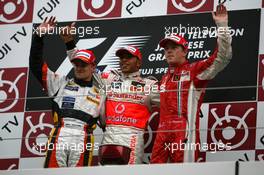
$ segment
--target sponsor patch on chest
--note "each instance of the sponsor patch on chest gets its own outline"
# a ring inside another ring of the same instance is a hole
[[[64,98],[63,96],[62,102],[62,106],[61,107],[65,109],[73,109],[74,108],[74,104],[76,100],[74,97],[65,96]]]
[[[190,71],[182,71],[181,73],[175,74],[173,76],[172,80],[173,82],[182,81],[190,81]]]
[[[79,87],[78,86],[74,86],[66,85],[64,89],[66,89],[70,91],[78,91],[79,89]]]
[[[89,91],[88,90],[88,95],[86,97],[87,100],[91,102],[97,104],[95,105],[99,105],[100,101],[100,97],[98,93],[93,93]]]

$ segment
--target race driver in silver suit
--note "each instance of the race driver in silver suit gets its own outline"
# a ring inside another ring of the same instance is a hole
[[[143,162],[144,148],[144,140],[143,135],[148,123],[148,120],[151,114],[152,107],[159,104],[159,97],[157,80],[150,78],[141,78],[139,70],[142,64],[142,55],[139,49],[135,46],[123,46],[125,47],[118,48],[114,54],[118,57],[120,61],[119,63],[121,72],[112,70],[111,72],[102,73],[97,76],[104,91],[105,94],[106,92],[105,111],[100,115],[105,116],[105,130],[101,146],[99,152],[99,160],[102,165],[113,164],[139,164]],[[66,44],[70,61],[72,59],[77,51],[73,37],[70,32],[66,35],[67,31],[63,37]],[[74,27],[74,23],[67,27],[69,32]]]
[[[48,144],[48,149],[44,167],[67,167],[86,166],[91,165],[94,143],[93,130],[95,129],[99,114],[100,107],[102,103],[98,87],[92,77],[95,67],[95,57],[92,51],[88,50],[81,50],[75,53],[71,61],[74,66],[74,78],[72,79],[56,74],[48,68],[47,64],[43,59],[43,47],[44,43],[43,39],[48,31],[50,34],[56,26],[55,17],[51,17],[49,20],[45,19],[37,28],[37,34],[34,34],[32,38],[32,44],[30,54],[30,69],[46,91],[52,100],[52,109],[55,127],[52,129]]]

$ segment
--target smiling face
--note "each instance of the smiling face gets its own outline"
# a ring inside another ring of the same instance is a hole
[[[127,74],[135,72],[137,72],[141,66],[141,60],[139,60],[139,59],[128,52],[125,52],[123,53],[119,56],[120,60],[120,66],[122,73]]]
[[[174,66],[179,65],[185,62],[186,60],[187,51],[180,45],[177,44],[172,41],[168,41],[164,47],[165,53],[165,57],[167,61],[167,62],[170,66]]]
[[[79,59],[77,59],[73,61],[72,62],[74,66],[74,72],[75,78],[76,78],[80,80],[86,81],[90,81],[92,77],[92,75],[95,69],[95,64],[90,64],[86,63]]]

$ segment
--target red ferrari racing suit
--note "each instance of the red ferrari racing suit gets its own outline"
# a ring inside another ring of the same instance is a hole
[[[151,163],[166,163],[169,157],[171,162],[192,162],[197,161],[199,150],[189,149],[192,143],[199,143],[199,112],[202,102],[207,82],[215,77],[217,73],[224,69],[230,61],[232,56],[231,39],[229,32],[225,28],[224,32],[218,33],[218,47],[212,56],[205,60],[195,62],[191,64],[187,61],[185,63],[174,68],[170,68],[166,74],[163,77],[161,81],[161,87],[165,88],[165,92],[161,92],[160,97],[160,119],[158,131],[152,152]],[[225,27],[228,25],[224,23],[217,24],[218,27]]]

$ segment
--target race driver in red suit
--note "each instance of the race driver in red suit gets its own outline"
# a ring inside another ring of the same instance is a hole
[[[151,163],[166,163],[169,157],[171,163],[192,162],[197,161],[198,157],[199,149],[189,146],[193,143],[199,143],[199,110],[201,105],[207,82],[212,79],[227,66],[230,61],[232,56],[231,37],[227,29],[228,23],[228,16],[226,8],[223,4],[218,5],[215,14],[213,11],[212,15],[218,29],[221,27],[221,30],[218,30],[218,37],[217,42],[218,46],[213,54],[207,59],[190,64],[186,58],[188,51],[188,43],[184,38],[176,34],[172,34],[159,42],[160,46],[164,48],[166,60],[169,65],[169,70],[163,77],[160,85],[165,87],[166,91],[160,93],[160,119],[158,131],[152,152]],[[183,143],[186,143],[185,147],[182,147]]]

